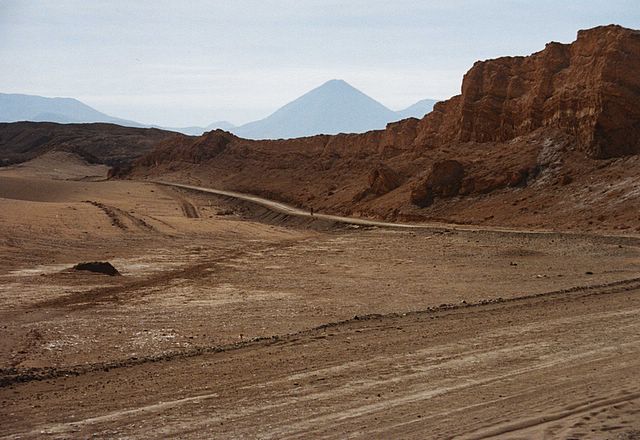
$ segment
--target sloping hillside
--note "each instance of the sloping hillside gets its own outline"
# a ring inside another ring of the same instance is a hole
[[[356,135],[319,136],[281,141],[247,141],[218,130],[194,139],[176,138],[138,161],[132,176],[171,179],[267,195],[302,206],[346,214],[405,220],[443,219],[454,222],[567,228],[640,230],[637,208],[640,204],[640,96],[640,76],[640,32],[616,26],[606,26],[579,32],[577,41],[571,44],[549,43],[545,49],[528,57],[508,57],[476,63],[463,79],[462,94],[439,104],[422,120],[410,119],[387,125],[387,129]]]
[[[0,166],[27,161],[51,151],[63,151],[75,153],[90,162],[114,165],[126,163],[152,150],[162,142],[179,135],[175,133],[156,129],[147,129],[126,127],[110,124],[67,124],[24,122],[17,123],[0,123]]]

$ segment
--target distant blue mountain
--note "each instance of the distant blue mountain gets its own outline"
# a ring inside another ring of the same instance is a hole
[[[240,126],[231,130],[238,136],[251,139],[269,139],[302,137],[320,134],[358,133],[385,128],[387,123],[410,117],[423,117],[433,106],[434,100],[423,100],[399,112],[393,111],[342,80],[330,80],[282,107],[266,118]]]
[[[207,127],[192,127],[170,128],[154,125],[143,124],[133,121],[114,117],[101,112],[73,98],[50,98],[33,95],[15,94],[0,94],[0,122],[12,122],[25,121],[66,123],[90,123],[97,122],[117,124],[123,126],[145,128],[156,128],[184,133],[190,135],[200,135],[204,132],[218,128],[229,130],[235,126],[223,121],[214,123]]]
[[[204,128],[204,131],[210,131],[214,130],[219,129],[227,131],[231,131],[237,127],[233,124],[227,121],[218,121],[211,124]]]
[[[144,125],[136,122],[110,116],[96,110],[73,98],[48,98],[39,96],[19,94],[0,94],[0,122],[34,121],[39,122],[78,123],[103,122],[134,127],[143,127]]]
[[[217,129],[230,131],[241,137],[252,139],[269,139],[303,137],[319,134],[358,133],[376,129],[383,129],[387,123],[411,117],[421,118],[433,108],[435,100],[425,99],[403,110],[395,112],[342,80],[331,80],[305,94],[279,109],[265,119],[248,123],[238,127],[226,121],[217,121],[205,127],[165,127],[140,123],[107,115],[73,98],[50,98],[32,95],[16,94],[0,94],[0,122],[34,121],[39,122],[82,123],[103,122],[132,127],[155,128],[179,132],[189,135],[198,136],[205,132]]]
[[[397,120],[405,119],[410,118],[416,118],[421,119],[428,113],[432,111],[433,107],[438,101],[431,99],[424,99],[404,109],[396,112]]]
[[[235,129],[234,133],[241,137],[256,139],[293,138],[321,134],[352,133],[363,132],[374,129],[381,129],[396,116],[394,112],[342,80],[331,80],[305,94],[282,107],[268,117],[264,119],[243,125]]]
[[[227,131],[232,131],[236,126],[233,124],[226,121],[218,121],[210,124],[206,127],[193,126],[187,127],[166,127],[154,125],[146,126],[148,127],[161,129],[166,130],[179,132],[188,135],[195,136],[199,136],[206,132],[218,129],[221,129]]]

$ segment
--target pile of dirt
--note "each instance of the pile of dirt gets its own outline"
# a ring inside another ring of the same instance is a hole
[[[72,270],[81,271],[86,271],[103,274],[111,276],[121,276],[120,272],[109,262],[87,262],[85,263],[80,263],[74,266]]]

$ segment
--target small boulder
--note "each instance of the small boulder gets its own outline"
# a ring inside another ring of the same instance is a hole
[[[89,262],[85,263],[80,263],[74,266],[73,269],[79,271],[87,271],[104,274],[111,276],[119,276],[121,275],[117,269],[109,262]]]
[[[410,198],[411,203],[420,207],[426,207],[432,204],[435,198],[448,198],[457,196],[459,194],[465,174],[464,168],[462,164],[455,160],[445,160],[433,164],[431,172],[427,178],[414,187],[411,193]]]
[[[573,181],[572,175],[566,174],[562,176],[560,183],[564,186],[571,184]]]
[[[382,195],[394,190],[402,184],[402,178],[398,173],[388,166],[381,163],[374,168],[370,173],[368,179],[370,190],[373,194]]]
[[[423,182],[415,186],[412,190],[410,194],[410,202],[415,205],[421,208],[427,207],[433,203],[434,198],[432,189]]]
[[[526,186],[528,177],[530,172],[528,168],[521,168],[521,169],[509,173],[506,179],[507,187],[522,187]]]

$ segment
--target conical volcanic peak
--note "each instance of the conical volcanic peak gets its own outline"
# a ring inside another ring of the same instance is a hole
[[[384,128],[388,122],[397,119],[397,114],[343,80],[333,79],[310,91],[284,106],[265,119],[247,124],[233,131],[241,137],[257,139],[302,137],[319,134],[355,133]]]

